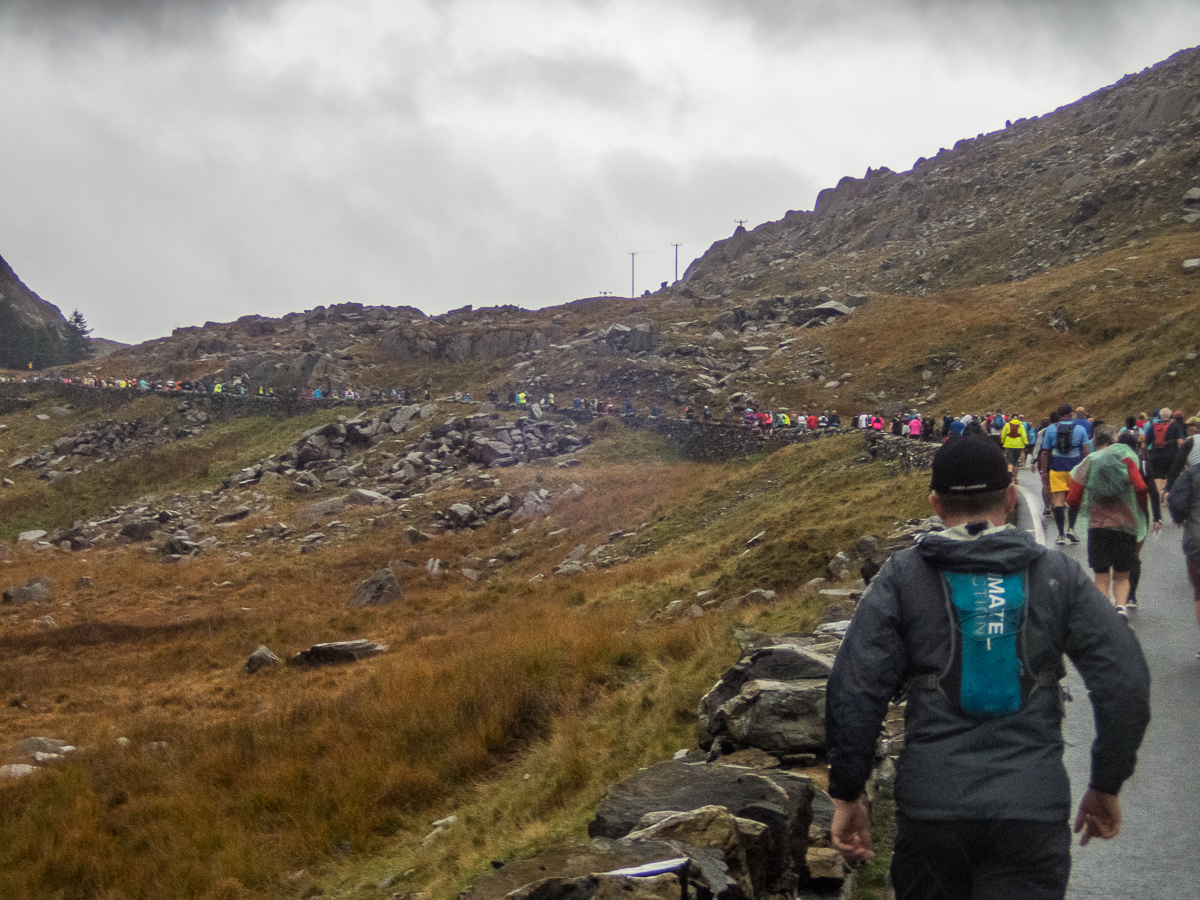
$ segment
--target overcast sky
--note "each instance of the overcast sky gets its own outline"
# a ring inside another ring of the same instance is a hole
[[[1200,5],[1193,0],[826,0],[0,0],[0,253],[35,292],[67,313],[78,307],[100,336],[132,343],[166,335],[173,328],[254,313],[273,316],[339,301],[415,306],[431,314],[467,304],[538,307],[602,293],[629,295],[634,250],[637,293],[674,279],[679,247],[679,271],[743,218],[750,227],[812,205],[819,190],[874,166],[906,171],[918,158],[1018,118],[1044,114],[1198,42]]]

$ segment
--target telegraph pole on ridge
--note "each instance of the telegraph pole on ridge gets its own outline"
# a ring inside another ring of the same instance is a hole
[[[635,276],[635,259],[638,252],[630,252],[631,260],[631,299],[636,299]]]
[[[673,246],[675,250],[675,263],[674,270],[675,276],[674,280],[677,282],[679,280],[678,271],[678,252],[681,245],[680,243],[672,243],[671,246]]]

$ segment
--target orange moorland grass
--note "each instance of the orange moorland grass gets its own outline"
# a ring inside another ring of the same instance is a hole
[[[0,872],[0,896],[216,897],[275,891],[284,873],[328,858],[335,846],[371,851],[395,835],[405,847],[432,812],[542,740],[558,748],[556,763],[533,767],[538,791],[528,808],[559,816],[555,831],[579,825],[579,807],[627,768],[670,752],[690,729],[695,702],[733,650],[714,651],[711,624],[662,621],[647,628],[648,614],[731,571],[740,586],[786,569],[791,582],[819,574],[787,541],[745,553],[738,539],[762,515],[779,529],[809,528],[812,552],[907,502],[889,491],[863,519],[839,511],[846,522],[819,539],[816,523],[788,523],[788,504],[810,508],[832,501],[822,482],[861,514],[881,488],[879,467],[847,468],[854,439],[834,440],[729,467],[657,464],[640,434],[617,433],[618,461],[600,451],[585,469],[504,472],[501,481],[515,490],[547,486],[554,494],[578,479],[586,493],[516,532],[508,524],[438,537],[416,548],[401,543],[402,524],[370,529],[310,554],[262,545],[247,559],[235,554],[253,523],[229,530],[226,550],[171,564],[137,546],[77,554],[15,552],[0,571],[15,584],[42,573],[55,579],[57,629],[43,632],[34,622],[45,610],[5,610],[6,633],[0,640],[0,685],[19,704],[0,711],[0,736],[15,739],[37,733],[64,737],[87,749],[69,764],[4,789],[0,838],[12,850],[11,865]],[[239,664],[261,642],[285,656],[314,642],[364,636],[391,645],[392,652],[358,666],[312,672],[281,668],[249,679]],[[613,570],[531,584],[579,542],[600,543],[615,529],[638,529],[618,547],[646,555]],[[344,601],[354,582],[396,558],[411,563],[401,604],[349,611]],[[507,539],[524,555],[490,582],[474,583],[456,574],[457,561],[473,554],[486,558]],[[483,859],[464,852],[462,867],[447,857],[420,857],[424,880],[447,886]],[[548,832],[515,809],[495,845],[535,842]],[[448,573],[432,577],[421,565],[428,556],[444,559]],[[41,830],[65,836],[55,843],[33,838]],[[74,587],[80,573],[93,577],[93,588]],[[704,534],[724,548],[715,559]],[[676,684],[667,698],[654,685]]]
[[[35,690],[73,694],[85,701],[75,715],[44,716],[43,723],[64,726],[91,713],[91,728],[64,732],[88,750],[42,778],[8,787],[0,827],[13,864],[0,874],[0,895],[35,896],[64,889],[62,896],[206,896],[220,876],[265,889],[286,869],[326,855],[344,840],[357,848],[370,847],[412,813],[426,810],[524,743],[546,734],[553,716],[596,689],[619,682],[659,657],[681,652],[667,632],[632,628],[637,609],[593,606],[570,610],[550,592],[505,599],[486,609],[437,602],[429,613],[413,612],[408,602],[391,609],[339,613],[344,584],[332,605],[322,589],[336,581],[334,558],[308,572],[313,586],[301,593],[287,564],[276,566],[282,589],[258,601],[312,626],[353,624],[394,643],[392,653],[350,669],[273,672],[252,681],[232,670],[237,645],[249,645],[255,625],[227,614],[229,601],[210,604],[208,621],[184,634],[165,626],[129,630],[118,668],[65,637],[33,647],[11,637],[6,659],[32,652],[57,671]],[[145,575],[142,611],[130,618],[163,619],[176,598],[197,612],[199,587],[181,565],[167,578]],[[20,838],[32,830],[72,836],[49,844]],[[73,887],[48,881],[50,872],[70,872]],[[121,575],[132,579],[145,561],[127,560]],[[112,743],[118,735],[134,741],[128,752]]]
[[[962,372],[939,372],[937,409],[944,406],[954,413],[997,408],[1025,412],[1037,420],[1065,398],[1114,420],[1140,407],[1155,406],[1164,392],[1175,399],[1171,405],[1200,406],[1200,391],[1187,373],[1197,373],[1200,363],[1187,357],[1200,338],[1195,315],[1200,299],[1194,278],[1183,273],[1178,261],[1194,254],[1195,233],[1188,230],[1168,232],[1136,247],[1118,248],[1020,282],[916,297],[890,296],[876,298],[822,338],[835,365],[858,366],[855,382],[841,389],[861,402],[856,385],[900,399],[923,390],[921,371],[937,368],[936,357],[951,350],[965,362]],[[1055,330],[1048,322],[1059,306],[1072,324],[1065,333]]]

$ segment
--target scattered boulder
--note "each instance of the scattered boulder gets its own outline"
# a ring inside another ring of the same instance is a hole
[[[250,515],[252,511],[251,507],[244,505],[239,505],[232,509],[215,517],[213,521],[215,524],[230,523],[242,520]]]
[[[379,606],[402,600],[402,589],[400,583],[390,568],[381,568],[358,584],[353,590],[347,603],[347,608],[356,609],[365,606]]]
[[[365,639],[316,644],[309,649],[297,652],[290,662],[291,666],[315,667],[360,661],[386,652],[388,646],[375,643]]]
[[[608,789],[588,830],[590,836],[621,838],[640,828],[645,815],[664,811],[685,812],[709,806],[722,806],[735,817],[753,820],[767,826],[769,852],[765,855],[769,866],[761,877],[769,892],[779,892],[793,888],[803,871],[812,814],[813,785],[808,778],[777,770],[760,771],[672,760],[648,767]]]
[[[626,836],[622,841],[635,844],[651,840],[668,840],[699,848],[720,850],[729,873],[743,897],[752,898],[767,887],[764,882],[769,866],[769,846],[768,829],[764,824],[750,819],[739,819],[720,806],[705,806],[691,811],[676,813],[653,813],[643,817],[639,829]]]
[[[52,755],[57,758],[62,757],[74,752],[76,748],[64,740],[38,736],[22,739],[11,746],[8,751],[11,755],[18,756]]]
[[[462,896],[460,900],[501,900],[507,896],[543,900],[586,900],[599,894],[611,900],[621,897],[638,900],[646,889],[649,897],[677,900],[682,896],[715,896],[700,866],[670,842],[650,841],[634,844],[598,837],[586,843],[570,843],[553,847],[529,860],[516,859],[493,864],[494,870],[480,877]],[[655,881],[671,872],[679,872],[666,883],[670,890],[661,891]],[[691,891],[681,890],[681,878]]]
[[[162,530],[163,526],[157,519],[149,518],[136,518],[125,523],[120,530],[120,535],[133,541],[144,541],[149,540],[158,532]]]
[[[37,603],[45,602],[51,599],[51,592],[48,579],[43,576],[37,576],[29,581],[26,585],[8,589],[3,594],[2,598],[4,603],[20,604]]]
[[[344,511],[347,505],[346,499],[342,497],[335,497],[313,503],[300,511],[299,515],[300,519],[313,520],[320,519],[332,515],[336,515]]]
[[[248,674],[252,674],[266,668],[280,665],[282,661],[277,655],[264,645],[260,645],[250,656],[244,665],[244,671]]]
[[[721,754],[752,747],[778,753],[810,752],[824,748],[824,687],[832,666],[832,659],[797,643],[781,643],[753,649],[723,674],[720,680],[700,702],[697,729],[699,744],[705,751],[714,748]]]
[[[424,543],[431,540],[431,536],[420,531],[414,527],[408,526],[404,532],[404,537],[407,543],[412,544],[417,544]]]

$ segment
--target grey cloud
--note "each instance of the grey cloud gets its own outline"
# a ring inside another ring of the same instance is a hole
[[[522,94],[532,89],[559,95],[569,100],[581,101],[588,105],[606,108],[619,108],[638,103],[647,87],[632,65],[621,59],[582,55],[541,57],[530,54],[520,54],[483,65],[472,72],[464,81],[481,96],[499,99]]]
[[[228,15],[257,16],[265,15],[285,0],[0,0],[0,25],[36,34],[53,42],[87,41],[100,34],[121,33],[151,41],[193,41],[205,37]]]
[[[857,0],[853,4],[838,0],[812,0],[800,3],[789,0],[699,0],[712,16],[747,22],[760,42],[776,48],[795,48],[799,53],[815,41],[836,34],[841,40],[855,35],[888,34],[898,27],[947,40],[986,46],[1020,57],[1028,40],[1071,43],[1075,55],[1083,45],[1093,57],[1112,56],[1129,41],[1121,25],[1128,15],[1170,15],[1173,9],[1186,10],[1188,4],[1164,0],[1132,6],[1124,0],[900,0]],[[683,6],[695,7],[697,0],[680,0]]]

